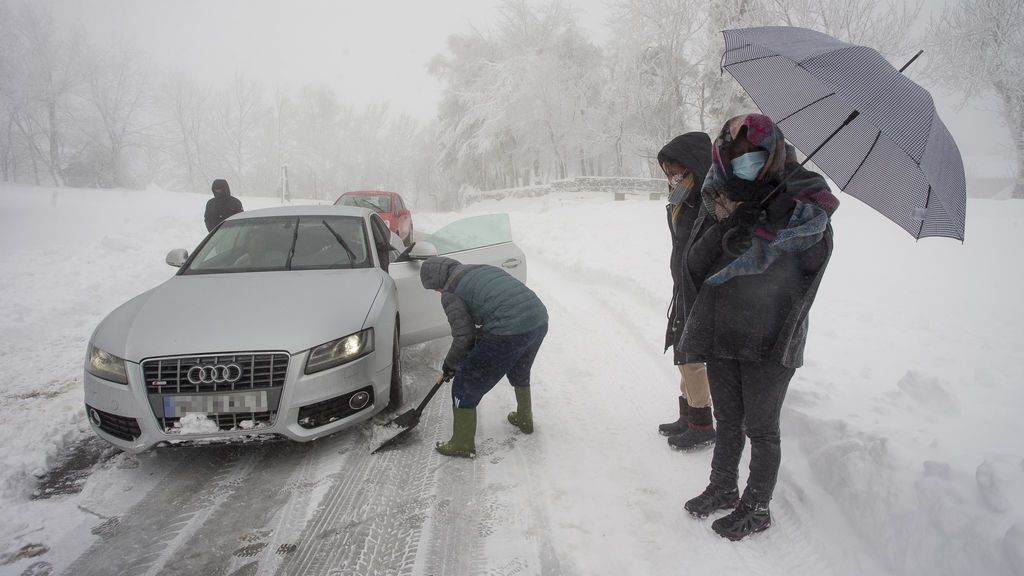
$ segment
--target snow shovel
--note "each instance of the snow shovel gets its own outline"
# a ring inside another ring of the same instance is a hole
[[[438,390],[446,382],[443,374],[417,407],[407,411],[388,422],[384,427],[395,431],[393,435],[386,439],[370,452],[373,454],[384,448],[392,445],[402,438],[419,423],[422,412]]]

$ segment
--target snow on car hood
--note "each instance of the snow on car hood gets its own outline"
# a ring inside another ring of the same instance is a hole
[[[383,272],[375,268],[361,269],[242,273],[177,276],[120,306],[98,326],[93,336],[93,343],[104,350],[133,362],[156,356],[261,350],[283,350],[296,353],[360,330],[381,287]]]

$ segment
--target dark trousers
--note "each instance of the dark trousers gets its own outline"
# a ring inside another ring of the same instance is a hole
[[[773,362],[749,362],[711,357],[706,363],[717,426],[717,435],[712,462],[711,483],[726,489],[736,489],[738,482],[738,467],[745,443],[745,436],[751,439],[751,453],[748,482],[742,498],[749,503],[768,504],[774,489],[781,460],[780,431],[779,425],[781,409],[789,383],[796,370]]]
[[[507,375],[512,386],[529,387],[531,369],[539,349],[547,332],[547,323],[524,334],[502,336],[484,333],[462,363],[455,376],[452,388],[453,404],[459,408],[475,408],[483,396],[493,388],[501,378]]]

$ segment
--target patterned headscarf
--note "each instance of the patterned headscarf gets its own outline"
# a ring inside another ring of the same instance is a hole
[[[831,192],[826,181],[819,174],[797,167],[795,149],[787,143],[782,132],[771,119],[762,114],[752,113],[731,118],[724,125],[720,134],[712,145],[712,165],[702,188],[702,199],[709,213],[713,215],[715,198],[720,194],[731,199],[741,201],[759,201],[792,171],[798,171],[786,181],[786,193],[799,202],[809,202],[822,208],[830,216],[838,207],[839,201]],[[733,143],[742,135],[754,145],[764,149],[769,155],[765,165],[754,183],[744,181],[734,176],[731,168]],[[773,233],[759,226],[754,232],[768,239],[775,238]]]
[[[767,227],[762,213],[752,227],[751,244],[749,249],[718,272],[706,280],[706,284],[719,285],[737,276],[761,273],[782,254],[806,250],[821,240],[828,227],[832,213],[838,208],[839,200],[832,194],[826,181],[821,175],[805,169],[796,163],[795,149],[787,144],[782,133],[770,118],[760,114],[749,114],[735,117],[726,122],[721,133],[712,146],[713,164],[700,193],[709,213],[714,213],[714,200],[718,194],[741,202],[758,202],[791,172],[783,193],[794,199],[795,205],[787,225],[780,230],[772,230]],[[770,153],[766,164],[753,183],[744,181],[734,176],[731,167],[733,142],[742,134],[753,144]]]

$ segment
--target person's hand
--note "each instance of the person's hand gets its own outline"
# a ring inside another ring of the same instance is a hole
[[[748,229],[754,226],[758,221],[760,217],[761,209],[759,202],[751,201],[753,202],[734,202],[728,217],[722,222],[723,226],[726,230],[737,228]]]
[[[730,200],[720,193],[715,197],[714,206],[715,217],[720,221],[728,220],[732,215],[740,204],[740,202]]]
[[[783,189],[771,200],[765,208],[766,219],[766,227],[774,233],[787,227],[789,223],[792,213],[796,205],[796,201]]]
[[[456,371],[455,369],[448,366],[444,365],[442,369],[442,380],[446,382],[450,381],[454,378]]]

